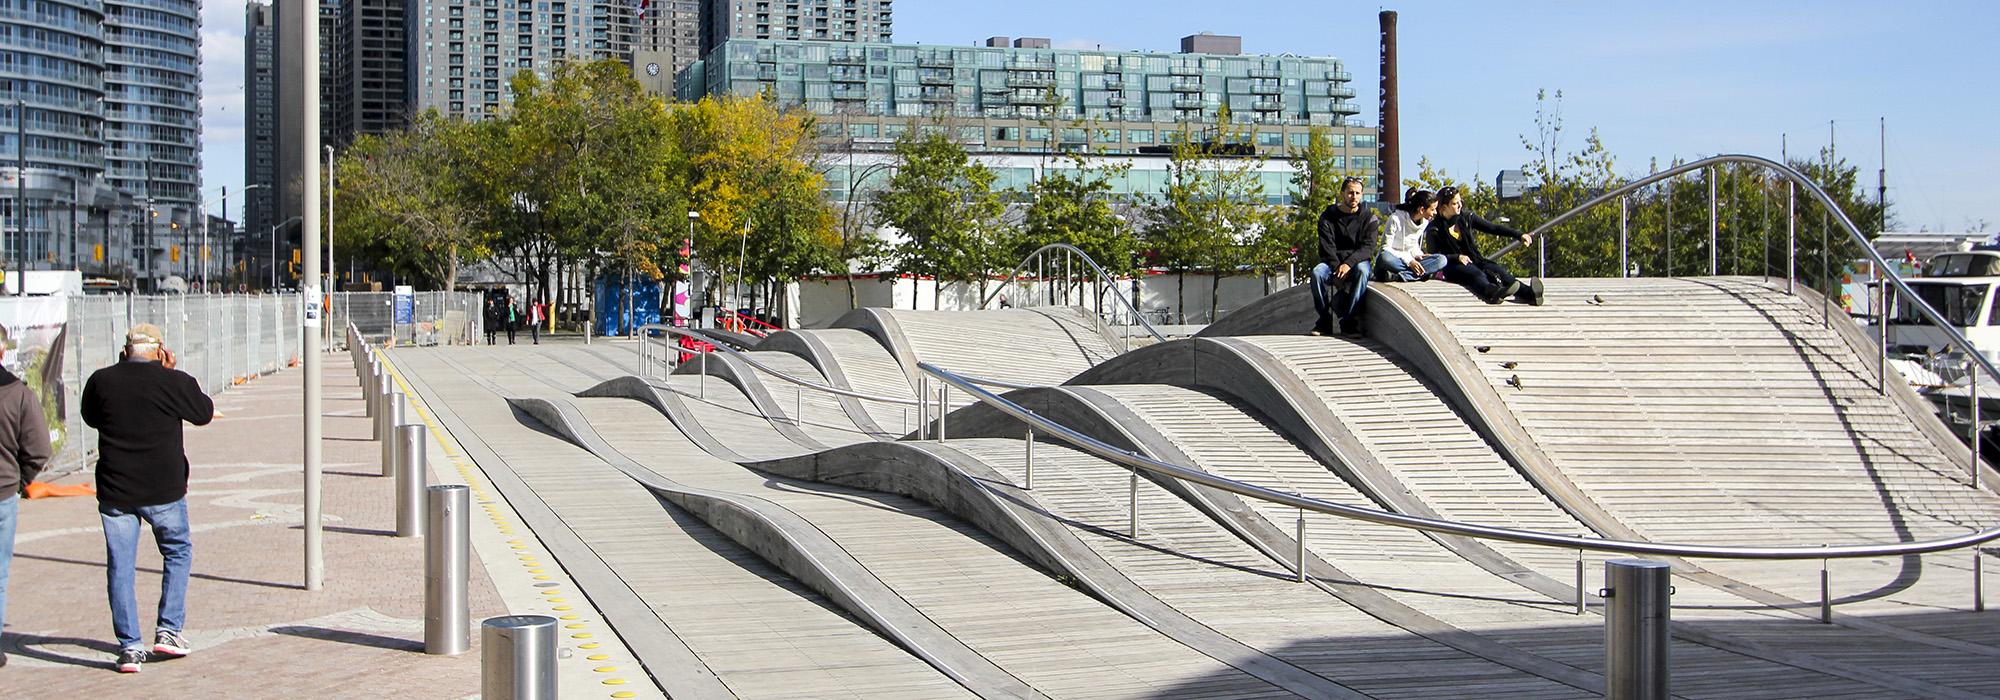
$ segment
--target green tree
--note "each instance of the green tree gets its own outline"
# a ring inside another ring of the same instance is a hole
[[[1306,274],[1317,261],[1318,237],[1318,218],[1325,209],[1337,203],[1341,181],[1357,172],[1346,169],[1344,160],[1332,143],[1330,133],[1325,127],[1314,126],[1309,129],[1307,145],[1293,148],[1288,154],[1294,165],[1294,172],[1290,177],[1292,206],[1285,210],[1281,226],[1272,230],[1274,235],[1265,236],[1259,255],[1262,261],[1274,265],[1268,272],[1276,272],[1277,266],[1292,261],[1294,273],[1301,275]]]
[[[1228,109],[1221,109],[1210,139],[1203,139],[1190,129],[1181,131],[1175,141],[1168,165],[1169,181],[1164,191],[1150,202],[1144,239],[1156,263],[1177,274],[1177,303],[1185,323],[1185,281],[1187,271],[1211,273],[1215,283],[1211,285],[1209,317],[1214,318],[1218,307],[1220,280],[1253,260],[1248,253],[1279,222],[1272,208],[1266,204],[1259,172],[1263,161],[1253,156],[1232,158],[1230,144],[1240,144],[1246,132],[1234,125]]]
[[[480,164],[477,158],[478,128],[428,111],[412,120],[409,128],[359,138],[336,162],[337,179],[336,208],[341,214],[341,225],[335,229],[342,248],[367,251],[396,272],[426,280],[449,291],[453,289],[460,266],[489,257],[492,232],[482,219],[469,184]]]
[[[1067,167],[1045,169],[1043,175],[1028,187],[1029,202],[1023,216],[1019,232],[1012,238],[1008,259],[1020,260],[1043,246],[1056,243],[1066,243],[1077,247],[1112,274],[1128,274],[1135,269],[1137,241],[1128,225],[1115,210],[1114,183],[1129,171],[1130,164],[1121,163],[1092,168],[1090,160],[1079,154],[1067,153],[1056,157],[1056,161]]]
[[[980,282],[983,291],[988,272],[995,266],[1000,217],[1006,206],[992,187],[996,177],[990,169],[972,159],[961,145],[944,133],[919,129],[906,132],[894,145],[895,171],[884,188],[874,195],[877,223],[897,227],[906,239],[892,249],[892,257],[900,273],[932,276],[939,281]]]

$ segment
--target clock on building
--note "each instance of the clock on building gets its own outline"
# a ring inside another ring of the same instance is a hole
[[[648,63],[645,67],[646,72],[650,75],[658,75],[660,68],[659,64],[655,63]]]

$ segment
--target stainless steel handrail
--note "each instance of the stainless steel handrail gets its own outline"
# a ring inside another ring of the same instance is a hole
[[[1990,377],[2000,380],[2000,366],[1984,355],[1937,310],[1924,300],[1875,248],[1846,213],[1821,187],[1804,174],[1784,164],[1761,157],[1744,154],[1724,154],[1698,160],[1655,173],[1604,193],[1550,219],[1528,233],[1537,235],[1588,210],[1629,194],[1643,187],[1696,170],[1720,164],[1734,163],[1760,166],[1779,174],[1817,200],[1874,265],[1883,282],[1893,284],[1898,294],[1898,303],[1914,302],[1914,308],[1946,338],[1949,345],[1958,349]],[[1978,440],[1973,440],[1973,459],[1971,465],[1970,481],[1977,488],[1980,483]],[[1517,241],[1497,251],[1491,257],[1499,257],[1519,248],[1521,244]],[[1886,383],[1886,360],[1878,364],[1878,379]],[[1881,346],[1877,353],[1886,353],[1886,330],[1882,330]],[[1788,278],[1796,273],[1796,269],[1787,269]],[[1886,324],[1878,324],[1878,328],[1886,328]],[[1831,252],[1822,250],[1823,257]]]
[[[1116,280],[1085,252],[1075,246],[1064,243],[1055,243],[1043,246],[1027,256],[1010,273],[1004,282],[983,298],[979,308],[987,308],[996,296],[1013,284],[1028,265],[1046,252],[1055,251],[1063,251],[1073,254],[1097,274],[1099,280],[1111,281]],[[1133,316],[1139,323],[1155,340],[1164,341],[1166,337],[1155,329],[1138,310],[1133,302],[1114,284],[1108,283],[1103,285]]]
[[[1272,489],[1157,460],[1112,446],[1041,416],[954,373],[926,363],[917,364],[920,370],[1027,424],[1035,432],[1050,435],[1098,457],[1131,468],[1303,510],[1379,524],[1438,533],[1545,546],[1626,554],[1705,558],[1775,560],[1803,560],[1893,556],[1945,551],[2000,540],[2000,527],[1948,538],[1904,543],[1809,546],[1722,546],[1628,541],[1505,528],[1401,514],[1326,501]]]

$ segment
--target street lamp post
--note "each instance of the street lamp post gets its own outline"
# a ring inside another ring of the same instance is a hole
[[[683,261],[679,270],[688,300],[690,316],[697,315],[692,304],[692,299],[694,288],[692,282],[692,272],[693,240],[695,226],[700,217],[700,212],[690,209],[687,213],[688,225],[688,234],[683,246]],[[693,318],[685,319],[687,326],[692,327],[696,325]]]
[[[13,213],[16,221],[17,236],[16,245],[22,245],[27,239],[26,161],[25,156],[26,144],[25,133],[26,111],[25,100],[17,99],[14,114],[17,125],[17,161],[15,209]],[[11,249],[4,244],[4,235],[0,235],[0,278],[4,278],[5,273],[14,261]],[[25,292],[25,280],[17,280],[15,286]]]
[[[278,260],[277,255],[277,239],[281,230],[295,222],[303,222],[302,217],[294,216],[271,227],[269,234],[270,255],[269,259],[270,267],[270,289],[274,292],[279,289],[277,267]]]

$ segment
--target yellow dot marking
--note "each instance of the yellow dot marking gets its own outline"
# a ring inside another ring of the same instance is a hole
[[[572,606],[564,605],[560,605],[552,608],[557,611],[567,611],[572,609]]]
[[[620,691],[612,694],[610,697],[623,699],[624,698],[633,698],[638,696],[630,691]]]
[[[537,581],[547,581],[551,580],[551,577],[546,575],[539,575],[531,577]]]
[[[583,632],[571,635],[572,638],[581,639],[587,639],[595,636],[591,633]]]
[[[537,568],[533,568],[528,571],[528,573],[537,574],[545,573],[545,569]],[[528,564],[528,566],[535,566],[532,564]]]
[[[581,644],[580,643],[579,648],[584,649],[595,649],[601,646],[600,643],[592,642]]]
[[[585,657],[589,660],[596,661],[606,660],[610,658],[608,654],[595,654]]]
[[[548,599],[549,602],[558,602],[556,603],[566,602],[566,598],[553,597]]]
[[[593,672],[604,673],[616,672],[618,668],[614,666],[604,666],[600,667],[593,668]]]
[[[608,685],[624,685],[627,681],[621,678],[612,678],[602,681],[603,684]]]
[[[548,596],[559,595],[560,591],[553,589],[548,589],[541,592],[542,595]]]
[[[587,627],[587,624],[583,623],[575,623],[573,624],[565,625],[565,628],[570,629],[583,629]]]
[[[572,614],[568,615],[563,615],[558,619],[565,620],[575,620],[579,618],[579,616]]]

